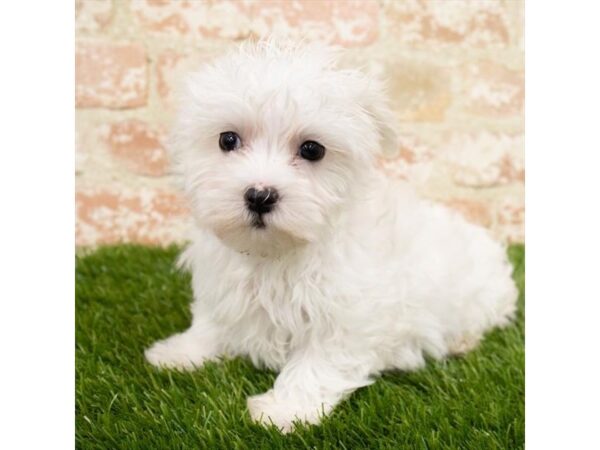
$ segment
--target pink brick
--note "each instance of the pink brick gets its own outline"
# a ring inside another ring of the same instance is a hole
[[[76,245],[80,246],[129,242],[134,242],[152,244],[164,244],[182,240],[188,212],[181,198],[176,194],[167,191],[141,190],[123,192],[118,190],[99,189],[97,190],[79,190],[76,194]]]
[[[439,152],[443,160],[452,174],[453,180],[459,186],[479,188],[503,185],[515,182],[523,184],[525,175],[524,164],[524,139],[522,134],[495,133],[482,131],[471,133],[453,133],[444,139]]]
[[[180,88],[184,80],[185,75],[192,71],[197,70],[202,64],[207,62],[220,53],[220,50],[209,51],[205,51],[201,53],[193,52],[181,52],[171,49],[167,49],[158,56],[155,67],[156,87],[157,92],[163,104],[164,109],[168,112],[172,112],[176,104],[176,93]]]
[[[387,33],[392,36],[398,45],[425,46],[437,49],[449,46],[482,47],[503,47],[508,45],[511,38],[510,33],[517,25],[512,23],[508,2],[504,2],[488,0],[462,0],[428,1],[407,0],[407,1],[387,1],[384,12],[388,28]]]
[[[440,122],[444,120],[448,109],[451,105],[452,99],[450,75],[447,70],[434,64],[428,63],[418,60],[401,59],[397,60],[391,59],[385,63],[384,76],[388,81],[387,86],[393,109],[402,121],[421,122]]]
[[[443,202],[446,206],[460,213],[467,221],[489,228],[493,220],[492,208],[489,202],[475,200],[462,198],[454,198]]]
[[[501,117],[522,114],[524,103],[524,71],[511,70],[495,62],[486,60],[469,64],[462,68],[460,75],[464,87],[461,96],[466,104],[465,108],[469,113],[479,116],[484,115],[494,117]]]
[[[181,70],[177,70],[178,66],[185,60],[185,55],[184,55],[173,50],[167,50],[159,55],[156,64],[156,70],[157,92],[161,98],[166,99],[172,95],[173,87],[172,74],[177,73],[181,76]]]
[[[389,177],[408,181],[415,185],[424,185],[429,179],[432,172],[433,152],[431,148],[423,143],[417,138],[410,135],[404,134],[399,137],[399,148],[395,154],[381,156],[378,161],[379,168]]]
[[[135,43],[79,43],[76,49],[76,106],[81,108],[96,107],[104,107],[117,109],[137,107],[145,105],[147,100],[148,79],[146,54],[143,45]]]
[[[167,174],[169,166],[167,154],[163,146],[164,134],[163,129],[155,130],[146,123],[135,120],[110,124],[104,136],[104,140],[111,155],[126,166],[130,170],[141,175],[160,176]]]
[[[77,32],[96,32],[105,30],[111,22],[114,16],[114,9],[112,0],[75,0],[75,27]]]
[[[372,0],[272,0],[259,1],[239,0],[218,0],[211,2],[192,2],[188,1],[172,2],[142,0],[134,2],[131,6],[134,16],[140,25],[150,33],[181,35],[189,34],[212,38],[237,40],[274,34],[280,37],[302,38],[332,42],[347,46],[364,45],[374,42],[378,38],[379,18],[379,2]]]
[[[310,39],[315,39],[347,46],[365,45],[373,42],[378,38],[379,16],[379,2],[367,0],[359,1],[342,0],[324,1],[306,0],[302,1],[275,1],[253,2],[249,11],[259,35],[285,29],[291,37],[299,37],[303,34]]]
[[[525,210],[524,199],[522,198],[507,198],[502,201],[498,208],[497,215],[497,226],[499,230],[499,233],[503,239],[509,242],[525,242],[525,232],[524,228],[525,218]]]

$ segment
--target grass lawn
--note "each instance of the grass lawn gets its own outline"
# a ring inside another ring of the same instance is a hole
[[[245,410],[245,397],[266,391],[274,381],[275,373],[255,369],[248,361],[240,359],[208,364],[200,370],[190,373],[156,370],[144,361],[143,349],[156,340],[185,329],[191,323],[188,307],[191,297],[189,276],[175,270],[173,263],[179,249],[175,247],[164,249],[135,246],[104,247],[91,254],[78,257],[76,267],[76,445],[83,449],[179,449],[183,448],[266,449],[314,448],[321,449],[401,448],[406,449],[516,449],[524,446],[524,247],[512,246],[508,251],[515,268],[514,276],[521,292],[518,322],[509,328],[491,333],[477,350],[464,357],[429,363],[426,369],[411,373],[386,373],[375,384],[357,391],[318,427],[304,427],[289,435],[253,424]]]

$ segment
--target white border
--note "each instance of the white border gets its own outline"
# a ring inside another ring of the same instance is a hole
[[[11,1],[3,3],[0,18],[0,137],[0,231],[0,337],[1,379],[0,408],[2,413],[0,437],[0,448],[68,449],[74,446],[74,149],[74,9],[72,1]]]
[[[526,442],[528,450],[600,448],[599,426],[600,346],[600,207],[600,111],[600,60],[599,4],[592,2],[528,2],[526,6],[526,151],[527,180],[526,217],[527,270],[526,281]]]

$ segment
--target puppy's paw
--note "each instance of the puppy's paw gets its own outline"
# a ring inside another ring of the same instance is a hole
[[[278,401],[272,389],[265,393],[247,398],[247,405],[251,418],[256,422],[266,426],[275,425],[282,433],[288,433],[294,429],[295,423],[300,422],[305,422],[311,424],[316,424],[320,422],[321,418],[332,409],[322,404],[321,407],[307,408],[302,408],[297,403],[292,400],[284,402]]]
[[[208,355],[202,348],[200,343],[183,333],[155,343],[149,348],[145,350],[145,356],[148,362],[156,367],[172,369],[187,370],[193,370],[202,366],[205,360],[208,359]]]

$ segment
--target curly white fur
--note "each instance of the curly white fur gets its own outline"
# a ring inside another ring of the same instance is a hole
[[[358,71],[337,70],[334,51],[310,45],[297,47],[265,42],[240,48],[190,76],[171,142],[174,160],[193,211],[196,227],[181,261],[193,272],[193,324],[187,331],[157,343],[145,352],[148,360],[156,366],[191,369],[220,356],[240,355],[280,372],[271,391],[247,399],[252,418],[289,432],[296,420],[316,423],[353,390],[372,383],[375,375],[387,369],[413,370],[423,366],[425,354],[437,359],[473,348],[488,329],[507,324],[515,310],[517,295],[504,247],[492,240],[483,229],[465,222],[458,214],[416,197],[407,186],[384,180],[375,169],[374,157],[382,148],[394,146],[393,118],[380,85]],[[264,216],[265,228],[255,228],[242,196],[248,186],[274,186],[281,196],[274,210]],[[298,157],[298,146],[305,140],[315,140],[327,147],[324,159],[312,163]],[[219,133],[233,130],[242,138],[243,147],[230,153],[219,150]]]

